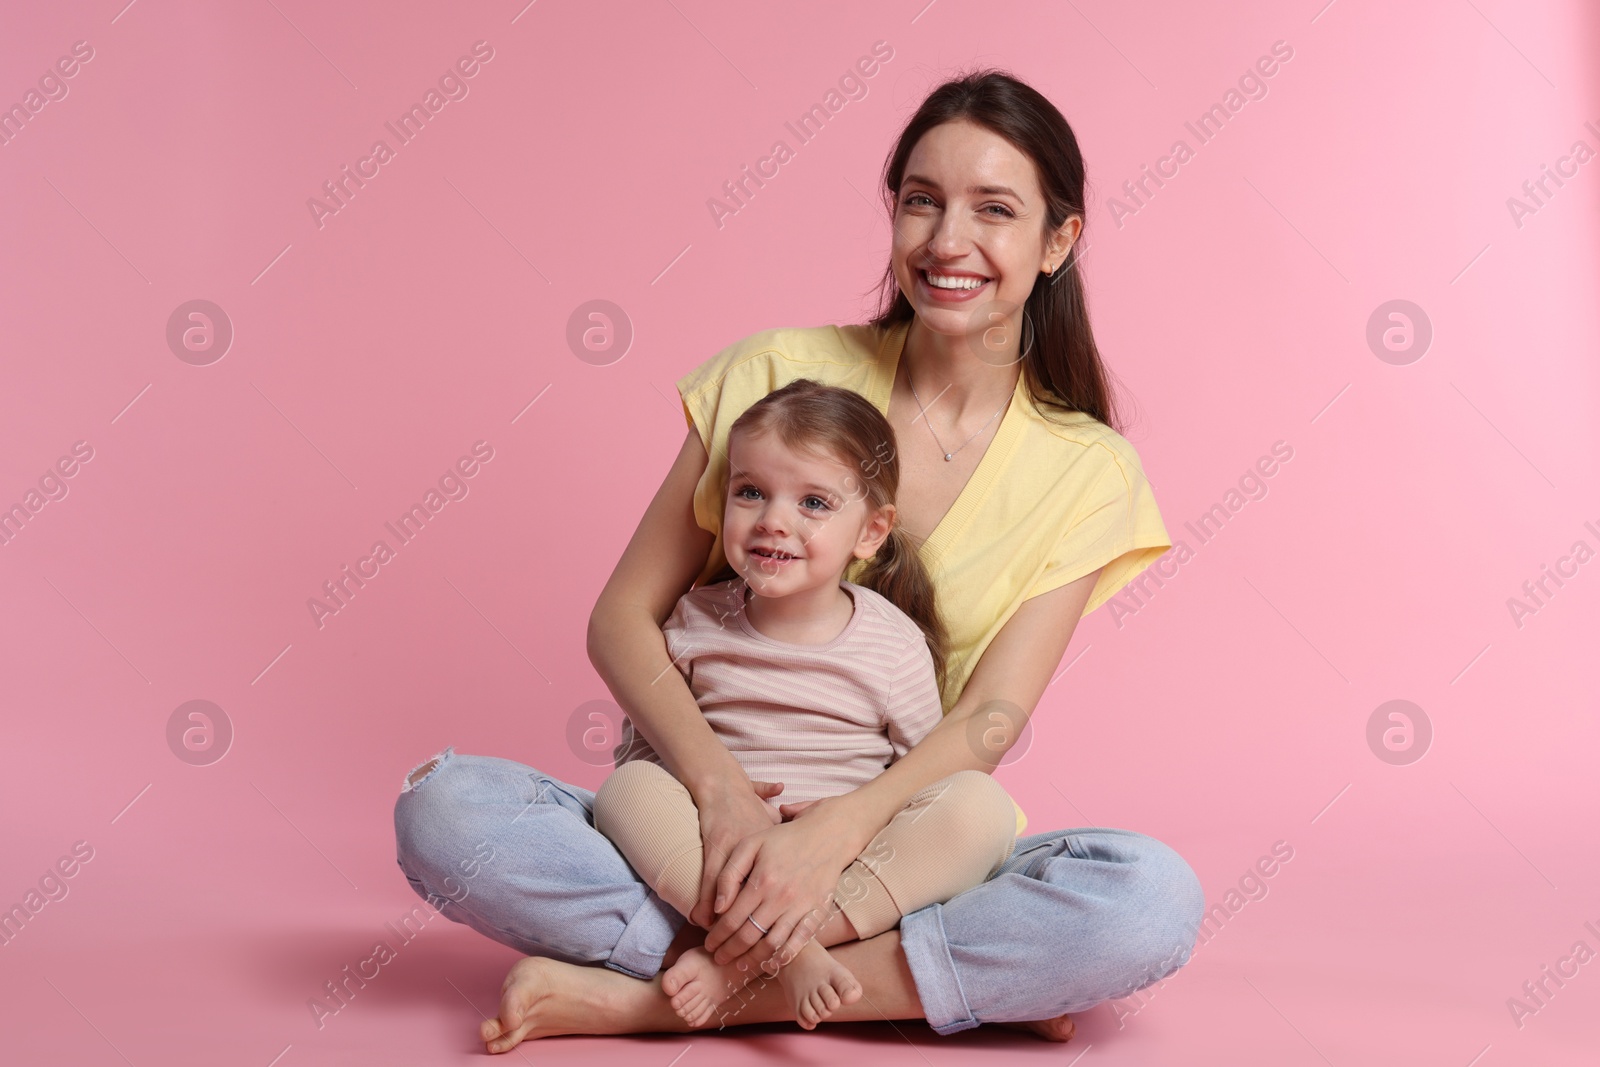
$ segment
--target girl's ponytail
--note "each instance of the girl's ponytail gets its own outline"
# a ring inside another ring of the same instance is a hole
[[[939,689],[943,695],[947,679],[948,634],[936,602],[936,591],[930,576],[920,557],[913,537],[896,525],[874,556],[869,559],[855,583],[881,594],[918,624],[926,639],[933,661]]]

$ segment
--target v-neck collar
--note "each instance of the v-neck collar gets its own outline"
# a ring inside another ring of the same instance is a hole
[[[923,552],[930,562],[940,556],[964,531],[978,511],[1000,474],[1005,469],[1022,434],[1025,417],[1023,406],[1027,403],[1025,374],[1019,373],[1015,389],[995,433],[978,464],[954,501],[924,543]],[[912,320],[907,320],[891,328],[882,345],[876,364],[876,374],[871,384],[872,394],[869,399],[887,419],[889,401]]]

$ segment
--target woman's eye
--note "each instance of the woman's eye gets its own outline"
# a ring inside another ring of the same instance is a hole
[[[991,208],[997,208],[1003,213],[1003,217],[1012,217],[1013,213],[1003,205],[994,204],[987,206]]]
[[[907,206],[919,206],[916,201],[924,201],[931,203],[931,198],[922,193],[913,193],[905,198],[904,203]]]

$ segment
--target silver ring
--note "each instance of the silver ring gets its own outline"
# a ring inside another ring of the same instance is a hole
[[[763,927],[753,919],[753,915],[751,916],[747,916],[747,920],[765,935],[770,931],[768,929]]]

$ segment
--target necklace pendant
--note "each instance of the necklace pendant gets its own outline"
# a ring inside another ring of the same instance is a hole
[[[947,461],[952,461],[952,453],[945,453],[943,458]]]

